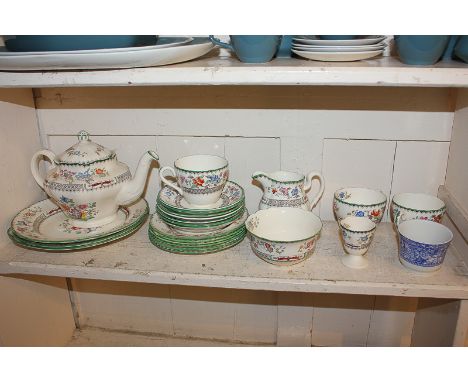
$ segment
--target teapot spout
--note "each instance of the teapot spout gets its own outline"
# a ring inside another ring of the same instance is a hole
[[[116,197],[116,201],[118,205],[126,205],[130,204],[139,198],[143,192],[146,182],[148,171],[151,164],[153,160],[159,160],[159,156],[155,152],[150,150],[145,153],[141,158],[138,165],[137,169],[134,175],[132,180],[125,184]]]

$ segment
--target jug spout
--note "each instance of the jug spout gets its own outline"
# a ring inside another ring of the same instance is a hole
[[[252,174],[252,179],[254,179],[261,183],[263,187],[267,187],[271,185],[271,181],[267,174],[263,172],[259,171],[257,171]]]
[[[116,200],[118,205],[126,205],[130,204],[139,198],[143,192],[146,183],[147,175],[150,166],[153,160],[158,160],[159,158],[155,152],[150,150],[145,153],[141,158],[138,165],[137,169],[132,179],[124,185],[117,196]]]

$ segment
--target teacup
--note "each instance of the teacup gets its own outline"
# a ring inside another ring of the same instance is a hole
[[[336,191],[334,195],[333,205],[333,209],[338,220],[340,220],[348,216],[367,217],[377,224],[381,221],[386,208],[387,198],[381,191],[365,188],[360,188],[354,187],[352,188],[343,188]]]
[[[468,63],[468,36],[464,35],[466,36],[460,36],[454,48],[454,55],[461,59],[462,60],[466,63]]]
[[[210,36],[211,41],[215,44],[233,51],[235,52],[240,61],[247,63],[264,63],[272,60],[278,50],[282,36],[280,35],[230,35],[230,44],[223,42],[211,35]]]
[[[411,65],[432,65],[439,61],[443,54],[451,37],[447,35],[395,35],[394,39],[397,51],[401,61],[406,64]]]
[[[219,201],[225,185],[229,177],[228,161],[224,158],[212,155],[192,155],[177,159],[174,163],[174,168],[167,166],[160,169],[160,176],[163,183],[173,188],[182,195],[187,202],[197,208],[204,208],[213,206]],[[177,180],[177,185],[166,179],[163,173],[168,170]]]
[[[358,268],[358,269],[367,267],[368,261],[363,256],[367,251],[372,241],[376,228],[376,224],[371,220],[366,217],[347,216],[347,217],[339,221],[341,231],[345,250],[349,255],[345,256],[342,260],[343,264],[351,268]]]
[[[313,254],[322,226],[321,219],[311,212],[297,208],[289,207],[282,207],[280,208],[272,208],[258,211],[247,219],[246,223],[246,227],[250,234],[252,251],[261,259],[272,264],[279,265],[289,265],[298,263],[305,260]]]
[[[418,220],[408,220],[401,223],[398,227],[400,241],[399,256],[400,262],[409,269],[425,272],[437,271],[442,266],[449,244],[453,238],[453,234],[448,228],[441,224],[432,221]]]
[[[391,207],[391,218],[395,225],[397,225],[406,220],[420,219],[433,221],[439,223],[441,221],[446,209],[445,203],[435,196],[421,193],[401,193],[395,195],[392,200]]]

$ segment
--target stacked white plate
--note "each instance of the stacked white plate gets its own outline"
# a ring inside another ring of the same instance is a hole
[[[15,52],[0,49],[0,70],[17,71],[42,70],[100,69],[113,69],[158,66],[172,64],[196,59],[208,53],[214,46],[208,38],[200,37],[160,37],[155,45],[123,48],[66,51]]]
[[[386,45],[384,42],[386,36],[370,36],[363,38],[344,40],[322,40],[315,36],[295,36],[292,41],[292,52],[301,57],[312,60],[323,61],[355,61],[369,59],[381,55]]]

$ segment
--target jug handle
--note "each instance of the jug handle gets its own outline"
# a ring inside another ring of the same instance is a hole
[[[31,171],[34,178],[40,187],[43,188],[44,186],[44,177],[40,174],[39,169],[39,163],[38,159],[40,156],[44,156],[50,160],[52,164],[54,163],[55,155],[54,153],[49,150],[40,150],[34,154],[31,160]]]
[[[267,177],[267,174],[263,172],[259,171],[257,171],[252,174],[252,179],[256,179],[260,177]]]
[[[174,177],[176,177],[176,173],[174,169],[173,168],[169,166],[164,166],[166,167],[161,168],[159,172],[161,181],[166,185],[174,189],[181,195],[183,195],[183,192],[181,188],[179,187],[174,183],[167,180],[163,174],[166,170],[167,171],[171,172]]]
[[[306,179],[304,187],[304,191],[307,192],[309,191],[312,185],[312,180],[313,178],[317,178],[319,180],[320,184],[320,188],[316,195],[314,197],[310,202],[310,209],[312,209],[318,202],[322,196],[322,195],[324,191],[325,184],[324,179],[321,173],[319,172],[310,172],[306,177]]]
[[[234,50],[232,45],[228,43],[223,42],[218,39],[213,36],[215,35],[209,35],[210,40],[216,45],[221,46],[219,47],[225,48],[230,50]]]

